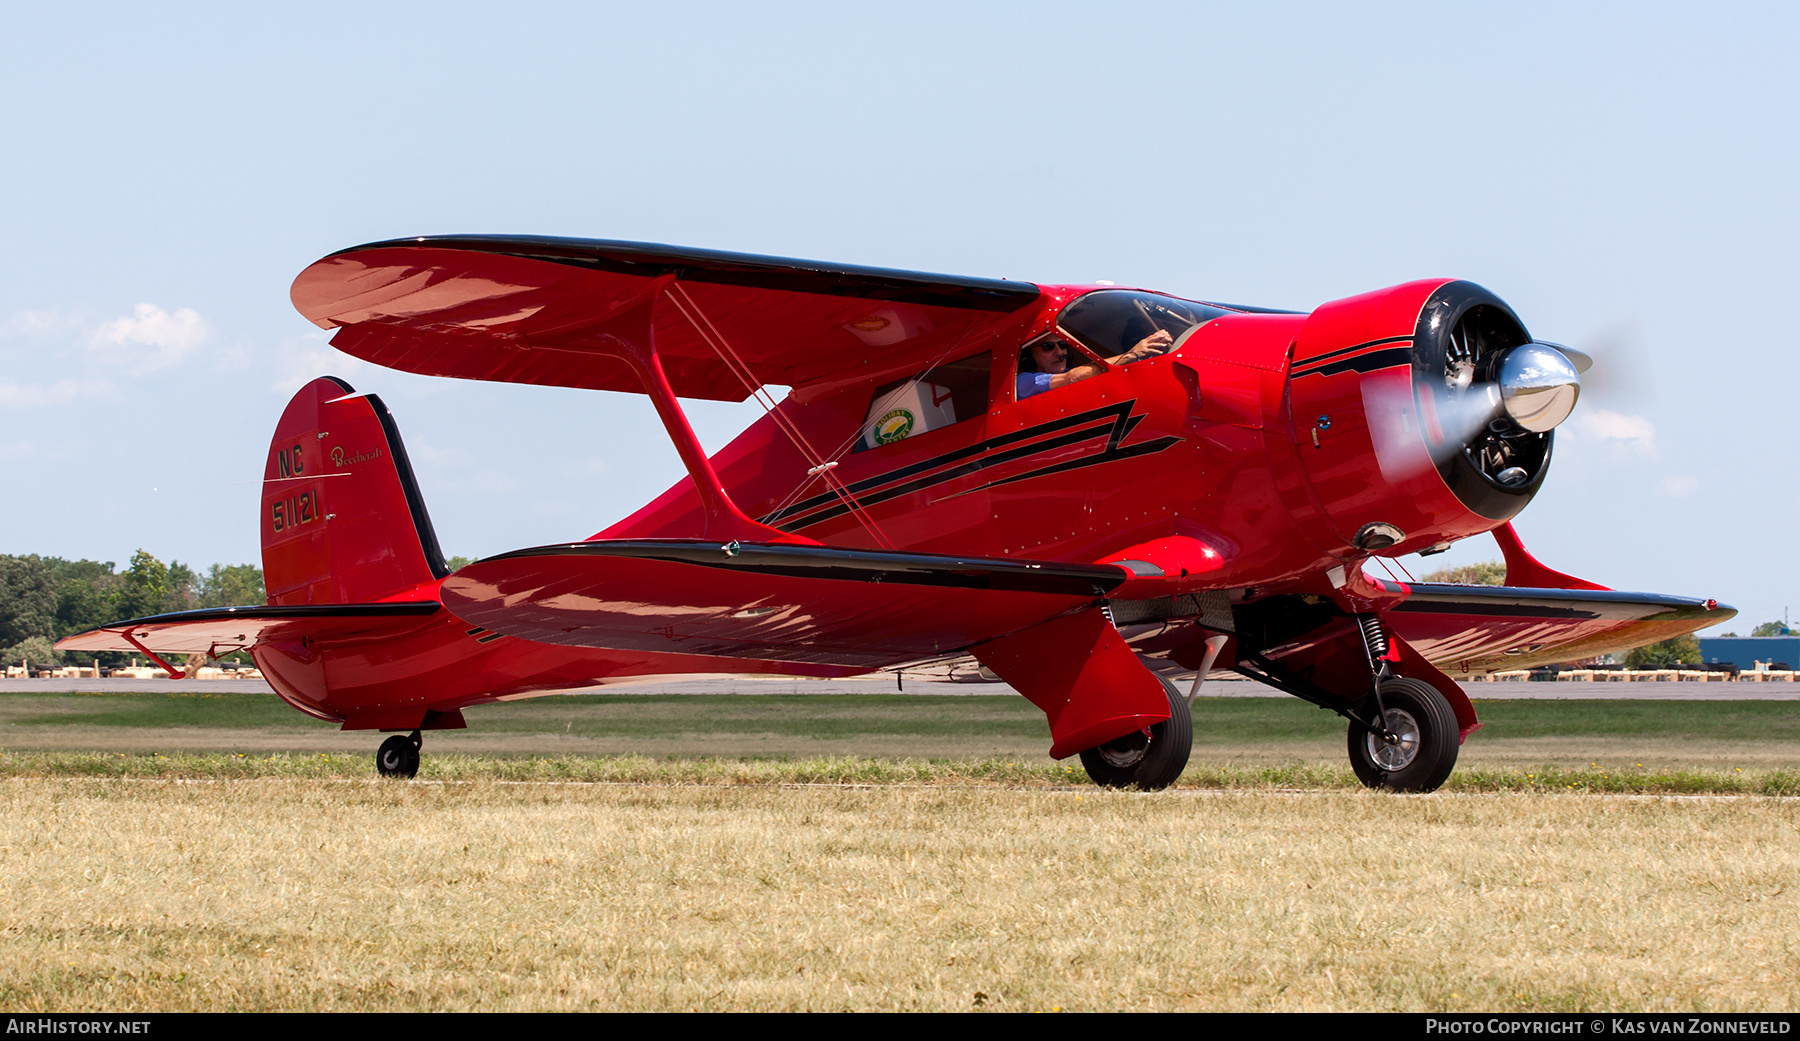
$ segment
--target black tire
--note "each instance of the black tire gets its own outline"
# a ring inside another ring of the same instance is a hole
[[[1427,682],[1408,678],[1394,678],[1382,684],[1381,692],[1389,726],[1403,739],[1401,745],[1390,745],[1356,724],[1350,726],[1348,736],[1349,759],[1357,778],[1368,787],[1407,792],[1429,792],[1438,788],[1453,771],[1459,750],[1460,736],[1455,714],[1444,696]],[[1366,704],[1373,711],[1372,700]]]
[[[378,772],[381,776],[410,779],[416,776],[420,762],[420,743],[415,735],[394,735],[385,740],[379,747],[375,757]]]
[[[1103,787],[1123,788],[1134,787],[1146,791],[1163,789],[1173,784],[1185,769],[1191,752],[1192,724],[1186,700],[1167,679],[1162,679],[1171,712],[1169,720],[1080,753],[1082,765],[1092,780]]]

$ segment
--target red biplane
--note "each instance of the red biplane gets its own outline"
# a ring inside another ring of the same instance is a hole
[[[622,242],[470,236],[376,242],[325,257],[297,277],[292,301],[347,354],[409,373],[648,394],[688,475],[639,511],[582,542],[522,549],[448,571],[393,418],[378,398],[325,376],[299,390],[279,420],[266,467],[260,520],[268,604],[132,619],[63,640],[59,648],[168,655],[248,650],[277,694],[302,712],[349,728],[398,732],[376,754],[381,774],[413,775],[424,729],[463,727],[468,706],[677,673],[833,677],[895,669],[994,673],[1046,713],[1053,757],[1076,755],[1099,784],[1159,788],[1175,781],[1189,757],[1191,695],[1209,671],[1230,669],[1343,715],[1355,773],[1370,786],[1430,791],[1446,779],[1477,714],[1452,677],[1605,654],[1710,626],[1734,614],[1712,601],[1613,591],[1545,568],[1522,548],[1509,523],[1545,480],[1555,428],[1575,405],[1584,355],[1534,339],[1502,300],[1468,281],[1409,282],[1294,314],[1107,286],[1045,286]],[[1369,557],[1431,552],[1491,530],[1507,558],[1507,586],[1473,587],[1376,580],[1362,569]],[[755,395],[768,413],[710,459],[689,428],[679,398],[739,401]],[[1196,674],[1185,696],[1167,677]]]

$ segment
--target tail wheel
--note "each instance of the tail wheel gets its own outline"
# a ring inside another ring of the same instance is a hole
[[[409,735],[395,735],[388,738],[380,745],[375,757],[378,772],[382,777],[414,778],[419,770],[421,741],[420,733],[416,731]]]
[[[1187,703],[1168,680],[1162,679],[1170,707],[1171,719],[1079,753],[1082,765],[1092,780],[1103,787],[1160,790],[1173,784],[1185,769],[1191,752],[1192,726]]]
[[[1428,792],[1437,789],[1453,771],[1459,749],[1459,730],[1454,712],[1443,695],[1428,683],[1407,677],[1385,681],[1380,687],[1387,729],[1393,734],[1393,741],[1353,723],[1348,733],[1349,759],[1357,778],[1368,787],[1413,792]]]

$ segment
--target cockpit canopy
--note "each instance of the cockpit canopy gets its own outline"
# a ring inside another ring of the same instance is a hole
[[[1126,352],[1146,337],[1160,330],[1170,332],[1176,348],[1195,329],[1213,319],[1233,313],[1224,308],[1142,291],[1121,289],[1104,289],[1083,294],[1064,307],[1056,320],[1059,330],[1101,358],[1110,358]]]

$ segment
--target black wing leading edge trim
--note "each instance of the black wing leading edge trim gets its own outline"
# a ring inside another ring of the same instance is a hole
[[[1409,585],[1412,594],[1393,609],[1397,612],[1530,617],[1557,617],[1578,619],[1675,620],[1710,618],[1722,622],[1736,614],[1734,609],[1713,601],[1656,594],[1606,590],[1566,589],[1421,583]]]
[[[682,280],[856,298],[862,298],[1000,312],[1014,311],[1039,299],[1039,288],[1033,283],[900,270],[636,242],[542,236],[454,235],[390,240],[360,245],[331,255],[341,256],[366,250],[394,248],[429,248],[459,250],[514,256],[600,271],[648,277],[674,274]]]
[[[148,626],[235,620],[278,621],[372,617],[392,617],[425,616],[442,609],[441,603],[434,601],[406,601],[350,604],[292,605],[255,605],[196,609],[122,620],[95,627],[87,632],[114,631]]]
[[[520,558],[550,556],[606,556],[675,562],[717,569],[813,579],[977,589],[1098,597],[1121,584],[1129,576],[1125,569],[1111,565],[957,557],[913,553],[854,550],[825,547],[662,540],[603,540],[529,548],[487,558],[481,563]]]

